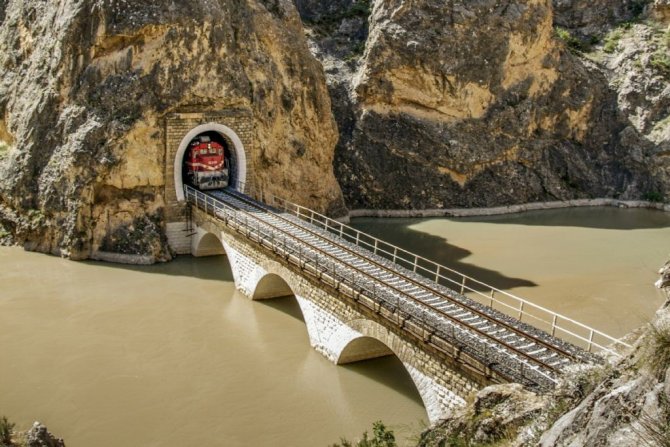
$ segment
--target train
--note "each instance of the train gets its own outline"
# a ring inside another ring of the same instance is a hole
[[[201,190],[210,190],[224,188],[228,186],[230,179],[229,161],[224,146],[216,141],[212,141],[211,137],[205,135],[201,135],[192,140],[188,148],[185,161],[187,180],[191,185]]]

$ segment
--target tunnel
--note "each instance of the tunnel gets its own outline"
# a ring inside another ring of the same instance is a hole
[[[215,123],[209,123],[194,128],[183,137],[174,161],[174,183],[178,201],[184,200],[183,185],[188,185],[201,190],[211,190],[229,187],[244,192],[246,177],[246,157],[241,140],[233,130],[226,126]]]

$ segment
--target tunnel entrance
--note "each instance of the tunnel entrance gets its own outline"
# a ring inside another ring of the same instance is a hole
[[[182,178],[184,183],[201,190],[210,190],[223,188],[236,184],[236,160],[232,142],[223,135],[215,131],[207,131],[199,134],[189,142],[183,158],[182,167]]]
[[[246,156],[242,142],[236,133],[228,127],[217,123],[210,123],[196,126],[182,138],[174,159],[174,185],[178,202],[184,200],[183,184],[187,184],[202,190],[209,190],[229,187],[244,192],[246,177]]]

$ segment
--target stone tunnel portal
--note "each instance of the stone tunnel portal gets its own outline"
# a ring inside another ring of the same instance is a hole
[[[184,200],[183,184],[188,184],[202,190],[208,190],[229,187],[242,191],[244,190],[246,179],[246,157],[242,143],[240,139],[233,130],[221,124],[209,123],[197,127],[191,130],[182,140],[174,162],[175,187],[178,200]]]

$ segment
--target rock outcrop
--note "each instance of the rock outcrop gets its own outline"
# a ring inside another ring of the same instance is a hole
[[[659,201],[669,199],[660,191],[667,191],[659,185],[670,185],[670,29],[658,22],[649,21],[637,23],[621,25],[613,29],[605,38],[605,43],[587,56],[595,61],[606,75],[611,89],[617,93],[617,106],[626,124],[620,135],[621,144],[630,149],[631,155],[648,167],[658,181],[659,186],[655,189],[647,191],[647,197]]]
[[[36,421],[31,428],[25,435],[25,443],[26,447],[65,447],[65,442],[61,439],[56,437],[48,431],[47,427]]]
[[[571,22],[571,28],[597,33],[644,10],[644,4],[634,1],[607,2],[555,1],[544,0],[503,2],[413,1],[388,0],[337,2],[341,9],[327,22],[315,18],[316,0],[301,8],[315,55],[324,63],[340,132],[335,169],[350,208],[409,209],[498,206],[535,201],[604,197],[624,199],[665,198],[670,187],[664,172],[670,161],[656,156],[660,150],[657,142],[648,143],[618,106],[618,95],[603,67],[575,54],[555,36],[555,23]],[[369,30],[355,22],[367,6]]]
[[[16,242],[36,250],[82,259],[111,248],[127,253],[147,255],[156,260],[170,259],[164,228],[165,117],[174,112],[217,111],[233,108],[250,110],[254,121],[254,153],[248,154],[254,184],[320,210],[343,214],[340,189],[332,172],[333,149],[338,137],[321,65],[310,55],[295,6],[287,0],[198,0],[193,2],[100,0],[69,0],[58,2],[31,0],[8,0],[0,3],[0,240]]]

